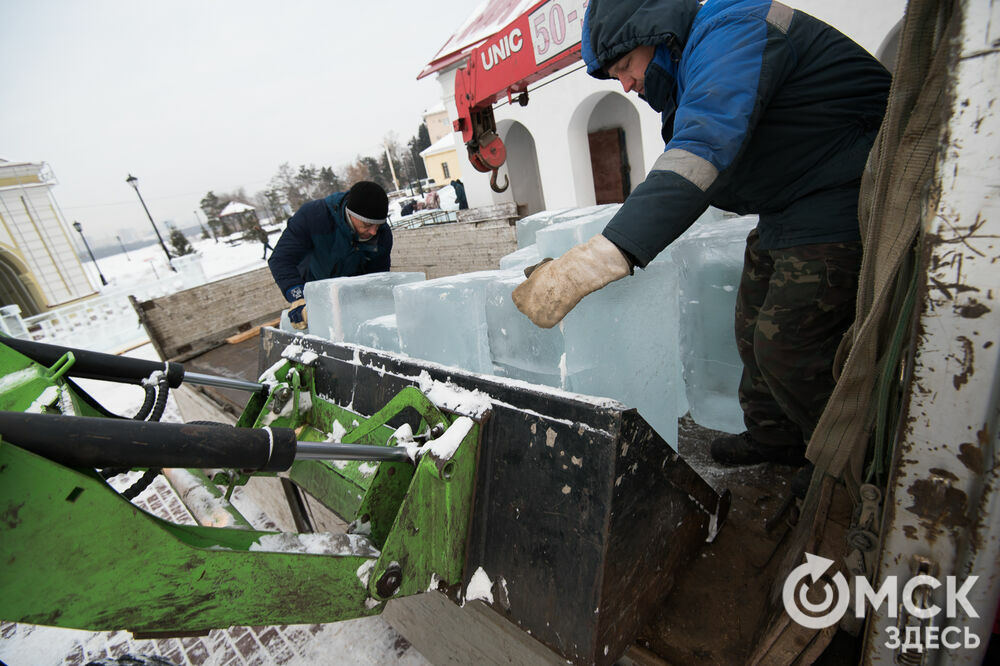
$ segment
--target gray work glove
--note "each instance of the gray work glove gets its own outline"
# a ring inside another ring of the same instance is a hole
[[[615,281],[631,274],[631,265],[619,248],[599,233],[588,241],[572,248],[558,259],[545,261],[525,271],[528,278],[513,291],[513,300],[517,308],[540,328],[550,328],[558,324],[583,297]]]

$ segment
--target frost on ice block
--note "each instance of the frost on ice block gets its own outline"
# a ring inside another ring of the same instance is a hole
[[[534,244],[537,231],[553,223],[553,218],[572,209],[558,209],[554,210],[545,210],[523,218],[517,221],[515,230],[518,248],[525,248]]]
[[[359,325],[356,336],[358,344],[385,351],[397,353],[401,351],[396,315],[390,314],[368,320]]]
[[[486,289],[490,282],[504,276],[517,275],[516,271],[498,271],[494,270],[469,273],[398,286],[394,290],[395,308],[402,352],[415,358],[428,360],[480,373],[492,373],[485,309]]]
[[[306,283],[304,290],[310,334],[337,342],[361,343],[357,338],[358,327],[365,321],[394,313],[393,288],[399,285],[422,281],[425,274],[417,272],[381,272],[358,276],[334,278]]]
[[[627,277],[585,297],[564,320],[566,388],[574,392],[614,398],[638,410],[641,415],[671,447],[677,447],[678,392],[683,391],[678,364],[678,337],[677,268],[667,257],[661,257]]]
[[[536,242],[539,256],[557,258],[574,246],[588,240],[602,231],[620,207],[620,203],[571,210],[556,217],[551,225],[536,232]]]
[[[717,219],[703,217],[672,245],[670,253],[680,270],[680,348],[691,418],[701,426],[733,433],[745,431],[742,412],[738,399],[738,389],[743,367],[736,348],[734,328],[734,310],[742,268],[747,234],[756,226],[757,216]]]
[[[525,280],[523,274],[514,273],[508,277],[501,277],[487,285],[485,307],[489,344],[495,374],[556,387],[562,387],[560,362],[564,351],[563,337],[559,328],[545,329],[539,328],[517,309],[510,295],[516,287]]]

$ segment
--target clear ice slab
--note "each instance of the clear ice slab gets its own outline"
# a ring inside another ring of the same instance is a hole
[[[395,313],[367,320],[359,325],[356,336],[358,344],[389,352],[400,353],[401,349],[398,327]]]
[[[479,373],[492,374],[492,369],[485,306],[487,286],[496,279],[521,274],[517,271],[503,271],[494,270],[468,273],[397,286],[394,290],[395,308],[402,352],[414,358],[423,359]]]
[[[515,233],[519,250],[534,244],[537,231],[553,223],[553,218],[561,214],[575,209],[565,209],[545,210],[523,218],[516,222]]]
[[[559,327],[544,329],[538,327],[516,308],[511,297],[513,290],[525,280],[523,273],[514,273],[506,277],[500,277],[486,285],[485,309],[490,351],[495,374],[555,387],[562,387],[562,376],[561,363],[564,351],[563,335]]]
[[[501,270],[523,269],[541,262],[541,258],[538,252],[537,245],[532,244],[500,258],[499,265]]]
[[[621,204],[607,204],[580,209],[576,209],[556,216],[550,225],[537,231],[535,238],[539,256],[557,258],[574,246],[588,240],[601,232],[621,206]]]
[[[638,410],[643,417],[672,447],[676,448],[679,396],[685,389],[680,379],[678,335],[677,267],[666,257],[660,257],[635,273],[585,297],[567,316],[560,326],[564,335],[565,351],[564,371],[566,388],[574,392],[614,398]]]
[[[398,285],[424,281],[424,274],[419,272],[380,272],[359,276],[334,278],[306,283],[304,292],[308,313],[309,334],[337,342],[361,343],[357,336],[359,327],[363,322],[394,313],[393,289]]]
[[[739,404],[738,391],[743,365],[736,348],[734,328],[734,311],[742,269],[747,235],[757,225],[757,216],[718,219],[706,214],[670,246],[670,254],[680,270],[680,349],[691,417],[698,425],[734,434],[745,430],[742,411]]]

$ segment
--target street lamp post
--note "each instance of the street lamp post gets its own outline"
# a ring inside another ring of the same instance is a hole
[[[108,283],[101,271],[85,237],[82,232],[82,226],[78,221],[74,221],[72,226],[80,235],[86,249],[98,273],[103,286],[107,286]]]
[[[167,258],[168,265],[172,271],[176,271],[171,262],[172,258],[168,250],[142,197],[137,185],[138,179],[130,174],[125,181],[134,188],[154,230],[161,246]]]
[[[122,250],[126,257],[129,262],[131,261],[130,257],[124,244],[120,236],[121,235],[116,235],[116,239],[117,239],[122,249]]]

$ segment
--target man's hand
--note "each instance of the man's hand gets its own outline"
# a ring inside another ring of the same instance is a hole
[[[558,324],[583,297],[619,279],[631,274],[631,265],[619,248],[600,233],[585,243],[575,246],[558,259],[545,261],[526,272],[528,279],[513,291],[513,300],[518,309],[539,327],[550,328]]]
[[[304,299],[300,299],[290,304],[292,306],[288,313],[290,323],[292,327],[298,330],[305,330],[308,326],[308,322],[307,311]]]

